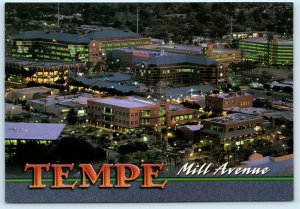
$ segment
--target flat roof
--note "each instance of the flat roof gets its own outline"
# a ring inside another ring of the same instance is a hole
[[[195,85],[182,87],[172,88],[167,88],[165,91],[167,97],[181,97],[181,95],[183,96],[187,94],[190,95],[193,93],[201,92],[206,93],[210,92],[214,90],[218,90],[218,88],[210,84],[206,84],[202,85]]]
[[[44,92],[50,91],[51,89],[52,88],[42,87],[32,87],[30,88],[16,89],[16,90],[12,92],[14,93],[25,93],[23,94],[29,93]]]
[[[158,103],[148,100],[142,98],[132,97],[126,97],[122,98],[116,97],[111,97],[107,98],[104,98],[93,100],[94,101],[105,104],[121,107],[128,108],[135,108],[151,106],[159,104]]]
[[[210,66],[214,66],[218,65],[219,62],[218,62],[213,59],[203,56],[192,54],[187,54],[167,53],[163,53],[151,50],[143,49],[120,48],[112,51],[112,56],[115,58],[121,57],[122,52],[123,53],[131,53],[132,59],[131,57],[131,62],[137,64],[144,62],[148,64],[157,65],[179,64],[184,64],[188,63],[193,64],[197,64]]]
[[[59,136],[63,130],[66,124],[41,123],[23,123],[5,122],[5,139],[29,140],[57,140]]]
[[[228,99],[236,97],[247,96],[252,95],[252,94],[245,92],[242,93],[242,94],[239,92],[232,92],[231,94],[229,93],[225,93],[217,94],[207,95],[210,97],[220,98],[224,99]]]
[[[36,67],[53,66],[62,66],[76,64],[80,65],[85,63],[83,62],[75,62],[69,61],[51,60],[46,60],[40,61],[28,59],[23,58],[5,57],[5,62],[9,64],[22,65],[29,67]]]
[[[261,115],[260,114],[268,112],[272,112],[274,110],[270,110],[263,108],[259,108],[251,107],[243,108],[239,107],[236,107],[232,108],[228,108],[228,110],[232,111],[239,112],[247,114]]]
[[[260,37],[256,38],[252,38],[246,39],[241,40],[241,42],[245,41],[246,42],[261,43],[266,43],[268,42],[268,38],[266,37]],[[278,44],[281,45],[293,45],[293,40],[291,39],[278,38],[277,41],[278,39]]]
[[[261,117],[247,114],[241,113],[233,113],[235,114],[230,114],[226,116],[222,116],[213,118],[205,119],[202,121],[208,121],[223,124],[228,124],[241,122],[251,120],[257,119],[261,119]]]
[[[182,126],[190,130],[191,131],[197,131],[203,128],[203,125],[201,124],[197,125],[186,125]]]
[[[184,106],[175,104],[170,104],[169,106],[169,110],[172,111],[176,111],[189,110],[189,108],[185,108]]]

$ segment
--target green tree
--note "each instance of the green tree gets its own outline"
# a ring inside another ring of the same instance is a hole
[[[67,121],[69,125],[72,125],[76,124],[77,120],[78,122],[78,117],[76,112],[73,107],[69,112],[66,118]]]

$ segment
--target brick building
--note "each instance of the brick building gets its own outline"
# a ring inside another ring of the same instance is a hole
[[[189,109],[178,105],[169,104],[168,102],[158,102],[147,100],[143,98],[137,97],[106,97],[108,98],[92,99],[88,100],[88,104],[87,111],[90,118],[92,122],[99,126],[123,132],[127,132],[139,128],[148,127],[153,128],[158,127],[172,127],[180,123],[191,121],[193,117],[194,110]]]
[[[206,95],[205,98],[205,106],[213,109],[220,110],[228,110],[232,108],[239,107],[244,107],[242,108],[248,107],[252,107],[253,105],[253,98],[254,98],[252,94],[244,92],[230,92],[226,94],[216,94]]]
[[[207,119],[203,119],[203,128],[201,131],[203,137],[208,137],[213,139],[217,139],[221,141],[221,143],[227,141],[232,141],[250,136],[257,133],[263,129],[264,119],[261,117],[247,114],[239,113],[233,113],[235,114],[230,114],[226,116],[219,117]]]
[[[125,67],[133,68],[136,79],[142,83],[148,85],[157,85],[160,81],[168,85],[176,86],[193,85],[197,85],[205,83],[213,84],[219,86],[224,86],[227,82],[227,67],[221,63],[213,59],[211,59],[205,56],[201,56],[190,54],[179,54],[159,52],[149,50],[145,50],[125,48],[112,51],[111,59],[117,60]]]

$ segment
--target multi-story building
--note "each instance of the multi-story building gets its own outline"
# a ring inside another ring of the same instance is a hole
[[[175,54],[171,53],[157,52],[150,50],[142,50],[136,49],[125,48],[112,51],[112,58],[117,60],[122,63],[123,66],[133,68],[135,71],[135,78],[146,85],[157,85],[160,81],[168,85],[176,86],[191,85],[197,85],[205,83],[210,83],[221,87],[227,83],[227,68],[221,63],[207,57],[188,54]]]
[[[220,110],[228,110],[232,108],[239,107],[244,107],[242,108],[248,107],[252,107],[253,105],[253,98],[254,98],[252,94],[244,92],[231,92],[227,93],[206,95],[205,98],[205,106],[213,109]]]
[[[202,46],[186,45],[154,45],[156,44],[151,45],[137,46],[134,48],[141,49],[146,49],[155,51],[160,52],[170,53],[183,54],[188,54],[201,56],[205,56],[226,65],[237,62],[241,61],[241,55],[240,50],[236,49],[229,48],[228,44],[220,44],[222,43],[216,44],[208,44],[204,43],[200,45]]]
[[[276,35],[271,36],[270,34],[268,37],[264,37],[244,39],[239,41],[239,48],[241,51],[243,59],[250,60],[264,64],[269,65],[293,65],[293,39],[280,38]]]
[[[195,110],[193,109],[189,109],[180,105],[174,104],[169,104],[168,107],[166,116],[166,120],[168,127],[173,127],[183,123],[184,125],[184,123],[192,121],[194,118],[194,114]]]
[[[110,98],[92,99],[88,101],[88,113],[92,121],[96,121],[96,125],[101,126],[119,131],[126,132],[138,128],[148,126],[155,127],[155,125],[159,125],[164,123],[165,117],[165,107],[161,106],[158,102],[154,102],[146,100],[142,98],[130,97],[127,98],[109,97]]]
[[[201,130],[202,136],[218,140],[222,143],[222,142],[239,140],[246,137],[250,136],[253,134],[255,134],[263,129],[264,119],[261,117],[247,114],[239,113],[235,113],[230,115],[218,117],[207,119],[202,120],[203,126]]]
[[[28,58],[36,60],[53,60],[76,61],[90,62],[94,64],[101,62],[105,56],[106,51],[117,48],[128,47],[139,45],[150,44],[150,38],[146,38],[130,31],[122,30],[111,28],[104,28],[99,31],[96,30],[82,35],[58,32],[40,31],[26,31],[12,37],[13,42],[12,51],[12,56],[20,58]]]
[[[70,75],[70,71],[74,71],[74,73],[78,72],[83,68],[85,68],[86,64],[87,63],[81,62],[76,62],[54,61],[46,61],[48,62],[35,61],[26,59],[6,58],[6,68],[15,71],[27,71],[28,75],[26,78],[26,81],[34,81],[38,83],[53,83],[60,79],[64,79],[66,81],[69,79]]]
[[[139,128],[148,127],[154,128],[157,127],[172,127],[178,124],[193,120],[194,110],[189,109],[178,105],[170,104],[167,102],[161,102],[151,101],[143,98],[137,97],[108,97],[106,98],[102,98],[92,99],[88,100],[88,107],[87,111],[90,118],[96,125],[108,128],[119,131],[126,132]]]

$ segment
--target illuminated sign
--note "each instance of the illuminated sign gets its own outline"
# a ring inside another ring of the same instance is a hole
[[[142,53],[137,52],[133,52],[133,54],[131,55],[138,57],[149,58],[150,56],[150,54]]]

